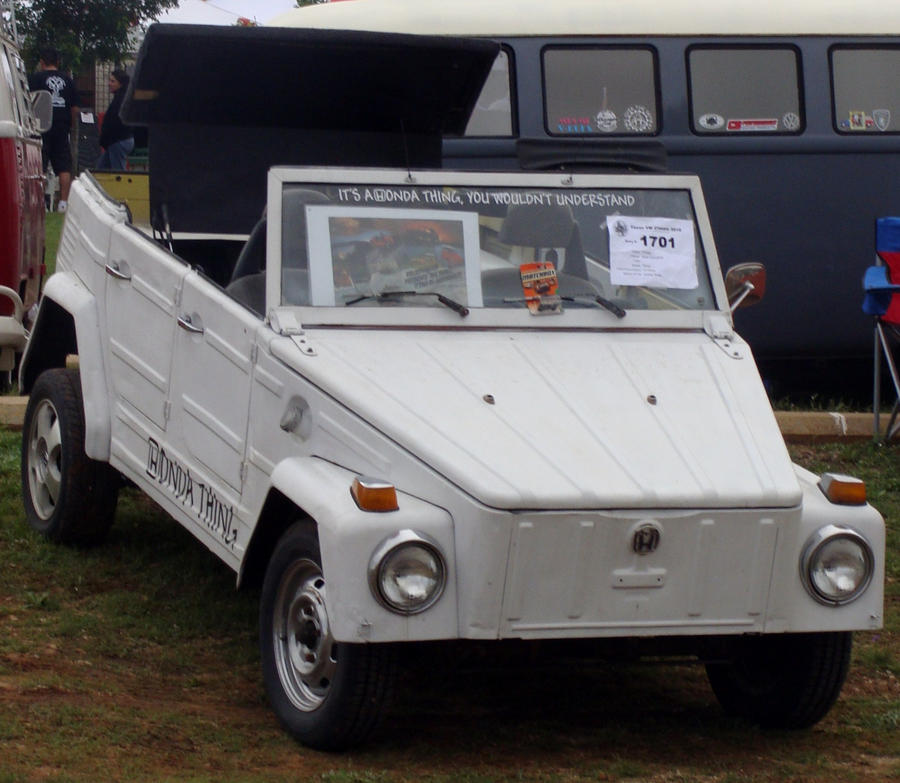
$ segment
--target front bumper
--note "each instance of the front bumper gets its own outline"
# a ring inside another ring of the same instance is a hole
[[[826,500],[815,484],[817,477],[797,469],[804,500],[802,506],[786,509],[748,509],[508,512],[490,509],[460,495],[453,507],[441,508],[400,492],[400,511],[387,514],[364,513],[355,507],[346,489],[351,474],[332,468],[346,497],[336,504],[334,491],[326,494],[332,500],[317,513],[328,591],[329,610],[338,640],[379,642],[436,639],[538,639],[663,637],[876,629],[882,625],[885,533],[882,517],[870,506],[835,506]],[[420,531],[438,542],[447,565],[448,583],[435,606],[412,617],[395,615],[375,600],[364,575],[375,547],[397,526]],[[874,570],[868,588],[852,603],[829,607],[815,600],[804,585],[799,564],[808,541],[815,532],[828,524],[852,528],[865,538],[874,554]]]

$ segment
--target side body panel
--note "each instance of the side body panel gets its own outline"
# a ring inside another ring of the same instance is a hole
[[[41,137],[36,133],[24,63],[12,41],[0,38],[0,193],[3,209],[0,213],[0,284],[9,287],[21,296],[27,309],[37,301],[42,270],[44,245],[44,209]],[[0,316],[12,314],[11,304],[4,298],[0,303]]]
[[[161,430],[166,430],[166,404],[169,392],[177,302],[188,267],[159,246],[148,241],[123,224],[113,232],[110,243],[105,297],[111,394],[115,400],[114,452],[118,451],[119,425],[137,418]]]
[[[346,641],[403,641],[456,638],[459,634],[456,592],[456,563],[453,519],[446,509],[430,500],[447,484],[397,446],[308,381],[299,370],[279,359],[272,345],[280,346],[280,352],[295,350],[292,340],[261,330],[252,382],[246,457],[246,478],[240,516],[255,521],[270,491],[275,490],[290,500],[300,516],[312,518],[317,525],[324,568],[330,582],[326,596],[335,639]],[[439,602],[427,612],[407,618],[388,611],[375,601],[367,581],[368,564],[376,546],[389,536],[406,527],[428,534],[439,543],[447,559],[449,582]],[[362,512],[351,499],[350,486],[355,475],[380,475],[414,491],[409,495],[401,491],[400,511],[387,513]],[[411,465],[415,474],[405,473]]]
[[[19,271],[22,259],[20,230],[22,210],[21,197],[23,193],[22,184],[17,160],[19,148],[16,138],[0,138],[0,200],[4,206],[0,213],[0,284],[19,292]],[[0,302],[0,315],[6,316],[14,314],[12,303],[3,298]]]
[[[24,195],[23,216],[21,224],[21,237],[22,251],[20,273],[23,289],[23,301],[27,310],[38,300],[41,282],[44,272],[44,217],[45,211],[43,185],[43,175],[40,137],[26,137],[20,143],[23,163]]]
[[[57,305],[73,319],[77,344],[85,417],[85,453],[89,458],[106,461],[110,459],[110,399],[107,386],[108,381],[100,336],[105,327],[96,297],[72,275],[60,272],[48,280],[34,329],[36,336],[45,333],[44,322],[50,323],[47,329],[52,330],[53,326],[50,316],[51,303]],[[32,363],[43,367],[42,344],[40,339],[31,339],[23,356],[20,369],[20,378],[36,377],[36,372],[31,369]],[[28,392],[29,386],[23,383],[23,390]]]
[[[194,271],[184,281],[178,315],[174,346],[173,386],[171,393],[173,423],[169,441],[179,443],[183,451],[211,471],[235,493],[241,492],[255,334],[260,321],[248,311],[223,294],[222,290]]]
[[[113,227],[125,220],[125,211],[107,199],[85,178],[73,183],[69,208],[60,241],[57,257],[57,273],[45,285],[46,298],[71,315],[74,321],[85,404],[86,432],[86,453],[90,458],[108,460],[110,456],[110,397],[106,347],[108,335],[105,315],[103,309],[109,246]],[[32,340],[27,347],[21,363],[20,379],[33,378],[34,373],[29,371],[30,365],[43,366],[41,342]],[[49,308],[41,306],[33,332],[39,335],[43,319],[49,319]]]

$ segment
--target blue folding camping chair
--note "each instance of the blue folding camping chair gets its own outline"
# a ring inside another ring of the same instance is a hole
[[[876,220],[876,241],[877,263],[866,270],[863,280],[865,294],[862,307],[863,312],[873,317],[874,327],[873,404],[874,417],[873,434],[875,439],[881,438],[880,417],[882,373],[882,356],[886,362],[894,388],[895,400],[884,436],[885,441],[891,439],[900,429],[898,418],[900,411],[900,380],[893,352],[900,343],[900,269],[900,217],[886,217]]]

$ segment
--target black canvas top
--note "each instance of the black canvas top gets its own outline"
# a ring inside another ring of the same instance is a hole
[[[484,40],[313,29],[156,24],[150,27],[141,47],[121,115],[127,123],[145,125],[181,123],[385,132],[403,132],[415,134],[462,134],[482,85],[499,50],[499,44]]]
[[[127,124],[149,126],[151,221],[162,228],[163,205],[172,232],[249,233],[265,204],[267,170],[275,165],[441,167],[441,136],[462,134],[500,45],[484,40],[344,31],[156,24],[148,28],[120,115]]]

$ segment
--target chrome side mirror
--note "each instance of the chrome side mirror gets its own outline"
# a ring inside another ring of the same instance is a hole
[[[762,263],[754,262],[747,262],[733,266],[727,271],[725,279],[725,286],[729,304],[732,312],[739,308],[754,305],[761,301],[765,293],[766,283],[766,269]]]

